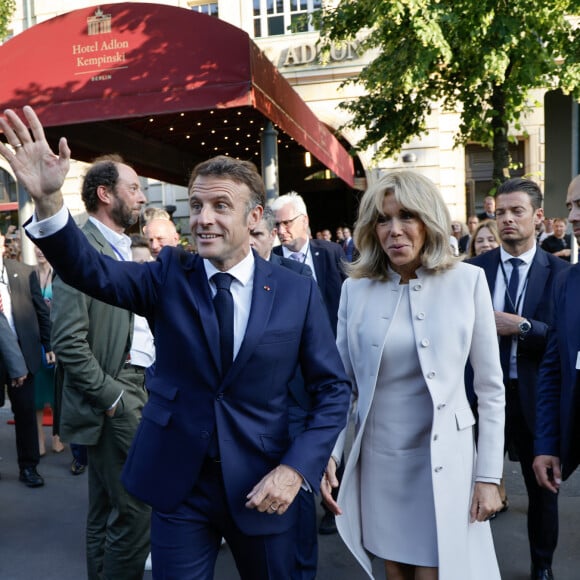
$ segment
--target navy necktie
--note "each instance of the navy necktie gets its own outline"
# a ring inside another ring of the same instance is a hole
[[[504,310],[505,312],[514,314],[516,311],[518,295],[519,281],[519,267],[525,262],[518,258],[512,258],[508,260],[512,265],[512,271],[506,291]]]
[[[220,354],[222,373],[222,377],[226,375],[233,361],[234,343],[234,303],[230,288],[233,278],[230,274],[224,273],[218,273],[211,276],[216,286],[217,291],[213,300],[218,320],[218,324],[220,332]]]
[[[505,295],[504,312],[514,314],[516,314],[517,303],[518,299],[519,275],[519,267],[525,262],[518,258],[512,258],[508,260],[512,265],[512,270]],[[509,372],[512,343],[512,335],[500,337],[500,356],[502,368],[504,375],[504,381],[506,384],[509,379]]]

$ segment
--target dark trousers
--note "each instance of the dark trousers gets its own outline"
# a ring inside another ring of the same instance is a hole
[[[312,580],[316,577],[318,558],[318,539],[316,506],[314,494],[309,491],[301,489],[295,500],[298,510],[298,521],[295,532],[295,565],[292,575],[292,580]],[[289,404],[289,419],[290,437],[293,439],[305,430],[309,415],[308,411],[294,401]]]
[[[294,501],[298,503],[298,522],[295,529],[295,550],[296,566],[291,575],[292,580],[313,580],[316,578],[318,555],[318,539],[315,497],[311,491],[301,489],[296,497]]]
[[[227,541],[242,580],[290,580],[294,562],[295,524],[286,532],[279,534],[248,536],[240,531],[231,517],[224,486],[220,464],[209,459],[205,463],[196,484],[187,498],[174,512],[168,513],[153,511],[151,523],[151,539],[153,578],[157,580],[212,580],[222,536]]]
[[[88,463],[88,454],[86,445],[71,443],[70,447],[73,458],[80,464],[86,466]]]
[[[533,445],[534,438],[529,428],[522,412],[519,395],[517,381],[509,381],[506,387],[506,442],[508,446],[512,445],[519,459],[528,495],[528,516],[527,523],[531,557],[532,563],[539,568],[549,568],[552,564],[553,555],[557,545],[558,535],[558,495],[538,486],[532,466],[534,456]]]
[[[15,421],[15,429],[17,453],[17,459],[20,470],[37,466],[39,461],[38,433],[34,395],[34,377],[29,375],[22,386],[18,387],[8,386],[7,390],[8,392]]]

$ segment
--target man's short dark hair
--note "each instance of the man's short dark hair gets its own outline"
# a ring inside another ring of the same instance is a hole
[[[264,207],[264,209],[262,218],[269,232],[276,228],[276,218],[274,213],[270,206]]]
[[[543,202],[543,195],[538,184],[531,180],[517,177],[518,178],[512,178],[504,182],[499,186],[496,194],[496,198],[502,194],[507,194],[521,191],[527,194],[530,198],[531,203],[534,210],[541,209]]]
[[[199,176],[210,176],[228,179],[238,183],[244,184],[250,189],[250,198],[247,210],[248,214],[255,206],[260,206],[264,207],[266,196],[264,183],[254,164],[248,161],[239,160],[226,156],[216,156],[195,166],[193,170],[189,181],[188,188],[190,191],[195,180]]]
[[[114,154],[99,157],[95,159],[85,175],[83,182],[81,195],[87,212],[94,213],[98,210],[98,202],[97,187],[104,186],[111,191],[114,191],[119,178],[118,164],[125,164],[123,159],[120,155]]]

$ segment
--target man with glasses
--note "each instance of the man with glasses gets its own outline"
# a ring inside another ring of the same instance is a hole
[[[274,253],[300,262],[309,266],[322,294],[335,335],[336,333],[338,308],[342,283],[346,277],[343,267],[344,253],[339,245],[323,240],[314,240],[310,239],[309,219],[305,202],[297,192],[291,192],[278,198],[270,205],[276,216],[276,225],[281,246],[274,248]]]
[[[336,335],[338,309],[342,283],[346,277],[343,267],[345,255],[340,245],[324,240],[316,240],[310,239],[309,219],[305,202],[297,192],[290,192],[277,198],[271,205],[276,217],[276,225],[281,246],[274,248],[273,252],[284,257],[299,261],[309,266],[321,292],[333,330]],[[304,550],[298,547],[298,552],[305,554],[308,549],[308,543],[316,541],[316,535],[309,534],[310,522],[317,517],[314,500],[311,496],[305,498],[309,504],[300,506],[303,513],[304,539],[302,543]],[[333,534],[337,531],[333,513],[322,504],[325,513],[318,530],[323,535]],[[303,421],[307,420],[308,410],[303,408]],[[299,559],[307,560],[306,556],[298,554]]]

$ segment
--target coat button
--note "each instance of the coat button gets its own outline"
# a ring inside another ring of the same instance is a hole
[[[219,393],[218,395],[217,393],[216,399],[217,401],[221,401],[222,400],[224,396],[223,393]]]
[[[425,318],[425,313],[421,312],[417,314],[417,319],[420,320],[424,320]]]
[[[437,405],[437,410],[443,410],[446,406],[446,404],[445,403],[441,403]]]
[[[201,433],[201,438],[204,439],[208,439],[210,435],[208,431],[204,430],[202,430]]]
[[[434,470],[436,473],[440,473],[438,472],[442,471],[443,467],[442,466],[438,466],[434,468]]]
[[[427,378],[429,379],[433,379],[434,378],[436,374],[435,371],[431,371],[427,374]]]
[[[421,346],[423,347],[427,347],[431,344],[430,343],[429,339],[426,339],[426,338],[421,341]]]
[[[433,436],[433,440],[436,441],[438,440],[438,434],[436,434]]]
[[[422,289],[422,285],[419,283],[420,284],[416,284],[413,288],[414,291],[420,291]]]

